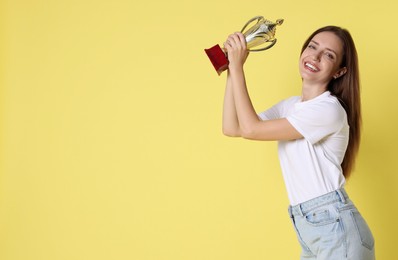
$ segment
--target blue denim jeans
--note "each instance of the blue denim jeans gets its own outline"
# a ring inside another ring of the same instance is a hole
[[[343,188],[308,201],[289,208],[289,213],[296,232],[297,236],[302,248],[301,259],[326,260],[375,260],[374,239],[370,230],[364,219],[348,196]]]

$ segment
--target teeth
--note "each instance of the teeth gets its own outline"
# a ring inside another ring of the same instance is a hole
[[[318,71],[318,68],[317,68],[313,65],[309,63],[305,63],[305,66],[309,68],[314,71]]]

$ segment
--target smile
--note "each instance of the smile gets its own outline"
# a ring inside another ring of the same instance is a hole
[[[307,69],[314,72],[318,72],[319,70],[319,68],[315,66],[315,65],[308,62],[304,62],[306,63],[304,64]]]

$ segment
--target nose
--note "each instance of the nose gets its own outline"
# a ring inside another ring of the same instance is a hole
[[[320,61],[320,52],[316,52],[312,54],[312,60],[316,61]]]

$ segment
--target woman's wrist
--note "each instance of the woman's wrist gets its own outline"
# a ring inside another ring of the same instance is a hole
[[[243,75],[243,64],[239,65],[240,64],[230,64],[228,68],[229,69],[229,73],[231,74],[242,73]]]

